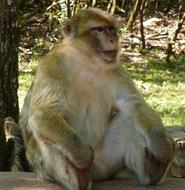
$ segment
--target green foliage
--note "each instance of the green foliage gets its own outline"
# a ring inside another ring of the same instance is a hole
[[[55,6],[51,6],[51,8],[49,8],[45,11],[44,15],[48,18],[49,22],[50,22],[54,25],[61,24],[65,19],[67,15],[66,16],[66,11],[62,11],[58,4],[53,5]]]
[[[29,88],[33,80],[35,72],[36,67],[38,64],[38,60],[33,59],[28,63],[24,63],[24,62],[19,66],[24,69],[21,70],[20,68],[19,77],[19,86],[18,93],[20,109],[21,109],[24,102],[24,99]]]
[[[164,61],[149,60],[147,63],[135,64],[124,63],[123,66],[127,68],[132,77],[143,94],[147,102],[155,109],[159,112],[162,118],[165,125],[185,125],[185,95],[184,97],[185,91],[185,61],[184,63],[185,56],[182,55],[177,58],[178,66],[175,68],[169,68],[167,63]]]
[[[44,53],[44,48],[46,45],[45,46],[45,41],[42,39],[38,39],[36,38],[34,42],[34,45],[32,49],[32,51],[36,56],[36,54],[40,54]]]
[[[183,55],[177,56],[176,55],[170,56],[169,62],[166,63],[167,66],[171,68],[176,70],[180,70],[180,69],[185,67],[185,54],[181,54]]]
[[[149,51],[149,49],[148,48],[142,49],[144,48],[140,47],[138,48],[138,52],[142,54],[142,55],[146,55]]]

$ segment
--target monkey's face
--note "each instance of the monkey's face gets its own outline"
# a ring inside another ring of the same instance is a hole
[[[117,56],[119,48],[119,41],[117,33],[117,23],[115,19],[109,14],[106,12],[102,11],[98,9],[93,9],[89,8],[88,10],[82,11],[74,17],[68,22],[67,29],[65,29],[65,34],[67,30],[67,35],[69,36],[71,34],[73,40],[77,39],[84,43],[84,47],[90,51],[92,55],[95,55],[101,59],[106,63],[109,64],[113,64],[117,62]]]
[[[94,27],[90,29],[90,34],[89,34],[92,46],[92,47],[99,57],[105,61],[107,63],[112,64],[116,63],[119,46],[117,34],[116,28],[113,26],[106,26],[102,25],[100,26]]]

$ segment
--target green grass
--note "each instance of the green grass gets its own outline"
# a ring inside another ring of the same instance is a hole
[[[26,63],[22,62],[20,66],[19,79],[19,86],[18,93],[19,99],[19,103],[20,111],[24,102],[24,99],[29,88],[34,77],[36,67],[38,63],[38,60],[32,59],[34,60],[32,60],[28,63]]]
[[[146,100],[153,108],[159,112],[162,118],[165,125],[185,125],[185,56],[180,56],[174,63],[171,67],[164,61],[159,61],[149,60],[148,62],[140,64],[132,64],[124,63],[123,66],[127,68],[128,71],[136,83],[137,86],[142,93]]]
[[[165,125],[185,125],[185,55],[179,57],[175,61],[174,59],[173,65],[168,65],[165,61],[161,61],[149,60],[145,63],[132,64],[128,63],[123,63],[123,65],[129,72],[147,101],[153,108],[159,112],[162,118]],[[30,85],[33,78],[35,72],[35,68],[38,62],[37,60],[32,60],[29,64],[22,66],[25,68],[21,70],[19,78],[19,95],[20,109],[23,103],[26,92]]]

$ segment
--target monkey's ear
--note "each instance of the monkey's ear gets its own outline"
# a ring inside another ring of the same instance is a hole
[[[65,20],[65,23],[64,21],[62,28],[64,38],[65,37],[69,36],[72,32],[72,24],[70,20]]]

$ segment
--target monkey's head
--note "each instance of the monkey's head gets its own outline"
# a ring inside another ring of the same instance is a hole
[[[64,29],[64,31],[66,35],[71,37],[76,40],[80,40],[84,43],[86,47],[90,48],[93,54],[95,53],[98,56],[102,59],[105,63],[112,64],[116,63],[117,56],[119,49],[119,39],[117,33],[117,23],[114,17],[107,13],[98,9],[93,8],[89,8],[89,9],[84,10],[77,14],[77,15],[67,22],[66,26]]]
[[[4,128],[6,139],[7,142],[9,138],[12,138],[16,136],[19,136],[20,132],[18,126],[17,122],[16,124],[13,118],[11,117],[6,117],[4,120]]]

